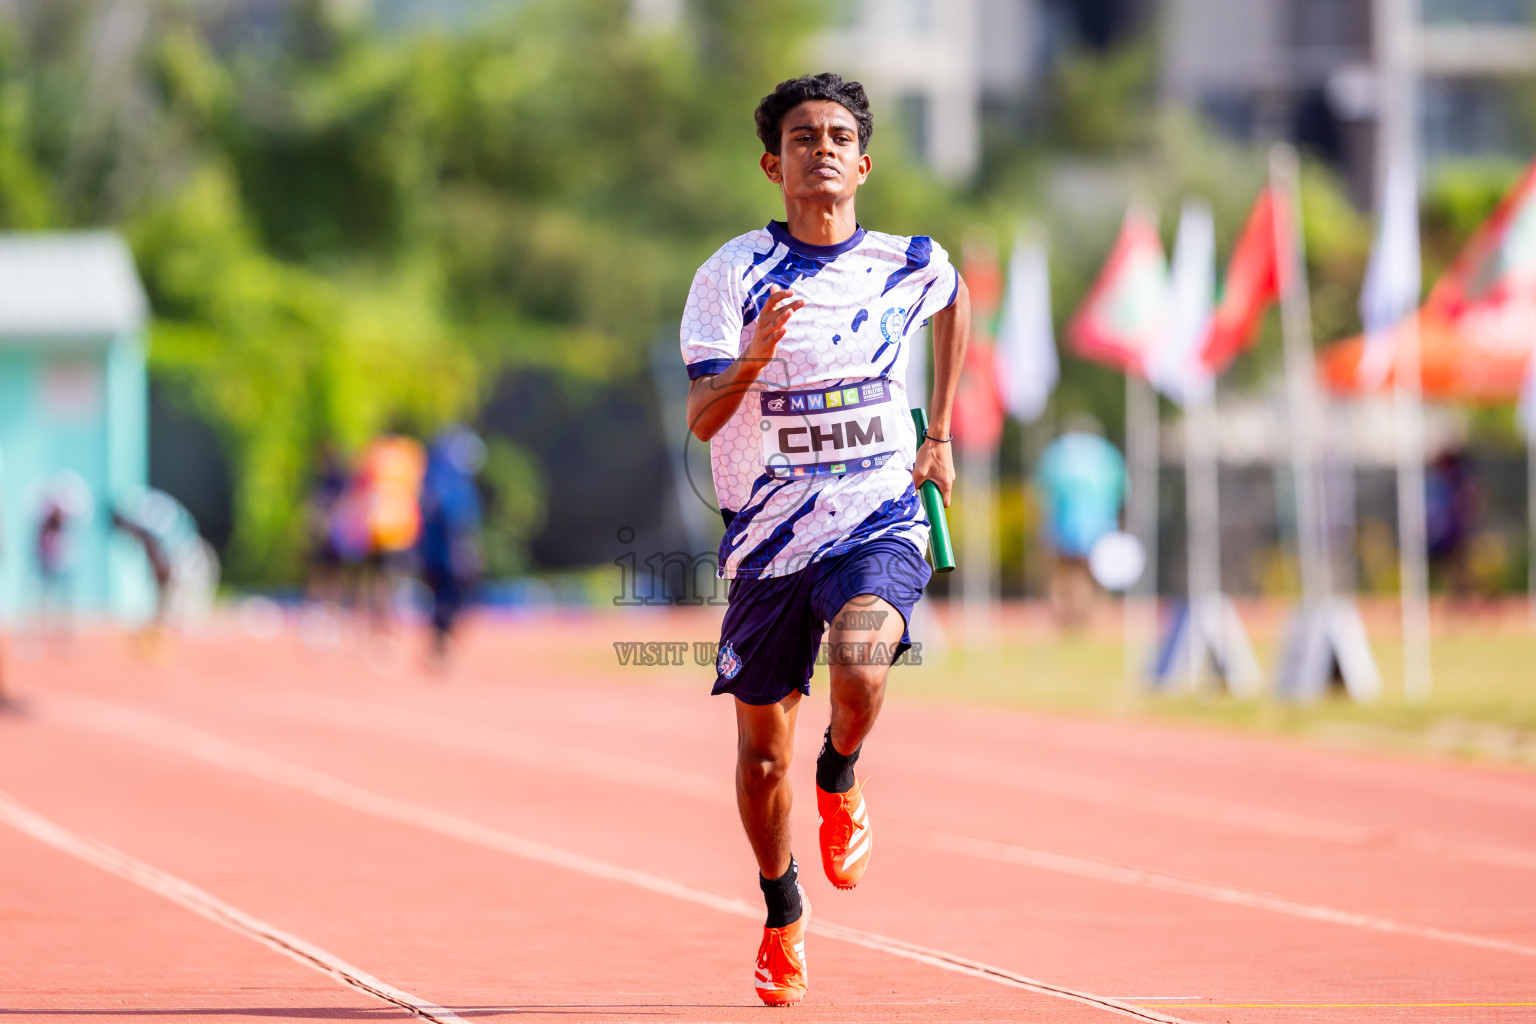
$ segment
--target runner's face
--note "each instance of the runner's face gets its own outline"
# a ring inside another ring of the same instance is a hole
[[[761,164],[769,179],[781,185],[787,199],[826,200],[850,198],[867,177],[871,166],[869,155],[859,153],[857,122],[845,107],[832,101],[810,101],[797,106],[786,113],[781,121],[781,150],[778,156],[764,153]]]

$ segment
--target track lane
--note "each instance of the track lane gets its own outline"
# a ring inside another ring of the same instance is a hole
[[[209,920],[0,824],[0,1016],[24,1020],[88,1020],[119,1016],[147,1022],[287,1017],[361,1021],[421,1019],[408,1012],[348,989]]]
[[[897,697],[882,724],[879,743],[865,759],[874,769],[885,818],[896,818],[911,805],[923,821],[948,808],[959,822],[984,820],[988,839],[1000,835],[1011,841],[1040,841],[1042,827],[1053,829],[1046,838],[1069,838],[1084,851],[1108,852],[1119,841],[1139,860],[1186,857],[1158,865],[1172,869],[1207,863],[1252,869],[1260,887],[1274,889],[1278,879],[1338,876],[1335,892],[1386,900],[1390,912],[1424,912],[1432,922],[1460,902],[1468,927],[1497,922],[1486,906],[1499,903],[1507,915],[1530,903],[1509,893],[1528,892],[1529,872],[1511,869],[1470,870],[1440,855],[1428,856],[1399,843],[1353,850],[1344,858],[1312,851],[1327,841],[1269,835],[1219,822],[1181,822],[1171,815],[1144,814],[1099,802],[1098,810],[1084,812],[1093,801],[988,786],[984,777],[963,788],[937,780],[925,792],[922,756],[934,748],[975,757],[1004,758],[1052,771],[1160,792],[1187,793],[1206,800],[1255,799],[1281,814],[1311,813],[1308,786],[1321,786],[1321,800],[1344,810],[1354,806],[1370,828],[1413,829],[1441,820],[1457,822],[1478,841],[1520,842],[1529,830],[1518,812],[1525,779],[1479,769],[1446,768],[1451,783],[1423,787],[1423,798],[1403,806],[1401,779],[1372,777],[1389,759],[1362,759],[1270,744],[1228,773],[1218,767],[1230,756],[1223,743],[1188,742],[1187,730],[1135,727],[1159,735],[1123,740],[1121,723],[1104,723],[1113,744],[1094,734],[1093,723],[1066,721],[1061,732],[1085,731],[1086,736],[1057,736],[1057,722],[1026,716],[986,716],[904,705]],[[1401,1002],[1404,993],[1447,984],[1501,984],[1481,963],[1447,972],[1402,949],[1351,951],[1343,961],[1331,947],[1316,953],[1306,928],[1294,936],[1281,925],[1271,929],[1262,950],[1247,947],[1257,927],[1250,919],[1225,917],[1173,901],[1170,905],[1133,903],[1096,917],[1105,899],[1102,885],[1081,885],[1055,878],[1020,880],[1017,867],[955,866],[953,854],[924,860],[920,851],[889,858],[896,846],[882,846],[882,885],[911,894],[909,918],[921,918],[930,935],[980,939],[996,953],[996,926],[980,925],[989,915],[976,909],[1000,903],[1028,908],[1022,927],[1039,927],[1043,966],[1055,951],[1068,970],[1078,970],[1101,949],[1111,960],[1145,961],[1159,981],[1188,961],[1219,964],[1218,977],[1239,960],[1251,974],[1224,1002],[1262,1002],[1306,995],[1264,986],[1266,972],[1311,977],[1333,985],[1308,1002],[1346,1003],[1373,991],[1389,1002]],[[461,678],[448,690],[423,691],[417,681],[323,681],[295,674],[256,688],[250,676],[222,681],[201,673],[173,684],[145,676],[135,699],[148,699],[224,727],[272,697],[302,701],[321,693],[382,702],[407,714],[429,712],[490,728],[534,730],[545,743],[579,756],[586,743],[614,758],[646,753],[684,789],[729,763],[729,721],[711,712],[724,701],[708,702],[667,682],[619,686],[604,677],[565,675],[559,688],[541,687],[529,681]],[[259,738],[293,744],[298,752],[334,743],[334,728],[297,728],[273,715]],[[548,814],[551,822],[559,820],[558,802],[535,799],[552,773],[508,763],[496,772],[537,779],[515,803],[516,814]],[[429,765],[446,758],[441,745],[388,766],[390,778],[403,784],[414,777],[424,799],[433,797]],[[494,802],[493,784],[478,790],[466,780],[496,759],[460,750],[463,761],[454,772],[470,811],[478,801]],[[1491,774],[1498,799],[1461,801],[1459,787]],[[932,879],[957,871],[973,872],[981,894],[936,886]],[[861,923],[873,928],[888,908],[859,892],[853,905]],[[581,803],[594,808],[612,800],[617,779],[579,791]],[[1410,865],[1422,889],[1386,892],[1378,875],[1401,878],[1404,865]],[[357,757],[353,767],[368,767],[365,742],[332,752],[337,758]],[[1167,921],[1181,921],[1177,944],[1154,938]],[[676,792],[677,820],[698,815],[683,808],[700,799]],[[745,850],[739,846],[720,861],[732,878]],[[661,737],[661,744],[651,751],[635,750],[635,735]],[[893,863],[911,867],[901,882],[892,882]],[[1440,766],[1409,765],[1409,775],[1438,772]],[[1126,921],[1130,940],[1104,936]],[[801,737],[802,751],[814,748],[814,729]],[[1166,758],[1172,770],[1159,768],[1167,746],[1182,748]],[[1122,826],[1106,836],[1100,815]],[[1110,756],[1103,752],[1126,746],[1135,756]],[[994,719],[1017,720],[1011,735]],[[986,815],[1002,799],[1009,813]],[[1167,983],[1141,987],[1142,991],[1169,991]],[[1356,770],[1358,759],[1371,762],[1363,773]],[[1114,989],[1128,991],[1120,975]],[[1183,747],[1202,747],[1197,757]],[[1489,897],[1483,889],[1504,889]],[[1192,989],[1210,994],[1210,985]],[[1317,856],[1335,858],[1309,864]],[[904,743],[907,734],[922,742]]]
[[[1532,878],[1499,865],[1468,872],[1462,859],[1433,854],[1406,843],[1338,844],[1305,836],[1278,837],[1217,822],[1170,822],[1159,816],[1114,807],[1086,814],[1073,800],[1052,795],[999,793],[985,773],[965,786],[933,777],[928,764],[944,754],[926,750],[922,730],[883,731],[864,762],[867,770],[881,773],[877,788],[893,794],[883,805],[884,817],[970,839],[1005,843],[1096,860],[1135,864],[1154,872],[1208,879],[1213,887],[1234,886],[1352,914],[1401,919],[1404,924],[1485,934],[1490,939],[1520,944],[1536,944],[1536,924],[1508,894],[1508,887],[1530,887]],[[543,721],[535,737],[525,721],[514,729],[487,724],[488,713],[472,721],[414,708],[395,709],[353,699],[306,694],[300,702],[269,698],[240,702],[238,714],[204,710],[215,724],[249,716],[272,720],[274,739],[296,724],[374,734],[380,738],[478,754],[535,771],[554,766],[625,786],[650,787],[731,805],[727,723],[700,722],[692,762],[678,760],[687,745],[677,742],[655,752],[670,755],[670,765],[612,752],[624,743],[598,726],[573,732]],[[1401,880],[1395,890],[1361,893],[1358,880],[1386,870]],[[734,816],[713,816],[719,828],[733,829]],[[814,728],[805,729],[801,746],[813,748]],[[800,805],[802,827],[812,810],[807,800]],[[1000,799],[1009,804],[1009,814],[993,813]],[[533,751],[516,749],[533,738]]]
[[[940,931],[952,948],[964,949],[975,930],[974,909],[980,900],[1018,893],[1003,905],[1031,909],[1015,916],[1025,923],[1033,921],[1033,908],[1057,905],[1064,890],[1075,913],[1052,919],[1042,914],[1036,940],[1046,944],[1025,947],[1015,954],[1028,962],[1053,962],[1053,966],[1068,971],[1097,955],[1115,965],[1150,963],[1155,969],[1141,978],[1149,990],[1176,977],[1197,988],[1209,980],[1202,971],[1189,974],[1189,964],[1206,962],[1196,952],[1218,955],[1233,951],[1232,934],[1253,935],[1255,924],[1239,915],[1226,917],[1188,908],[1177,901],[1162,903],[1143,894],[1105,906],[1104,894],[1093,887],[1050,886],[1031,889],[1016,878],[986,879],[987,891],[949,889],[937,881],[955,874],[955,865],[941,858],[921,865],[910,878],[892,880],[890,857],[882,867],[885,886],[909,895],[896,903],[898,917],[880,923],[897,930],[914,918],[930,924],[952,918],[961,925],[953,935]],[[1264,929],[1265,942],[1254,948],[1247,942],[1236,948],[1259,960],[1284,959],[1299,948],[1321,947],[1332,959],[1344,958],[1358,976],[1392,975],[1392,964],[1424,958],[1423,949],[1386,943],[1360,952],[1352,941],[1294,934],[1294,927],[1270,925]],[[1440,956],[1441,963],[1461,963],[1467,976],[1488,984],[1497,973],[1453,953]],[[407,747],[400,751],[400,783],[421,774],[426,762],[416,763]],[[600,809],[606,794],[602,786],[582,796],[582,805]],[[324,757],[323,748],[334,747],[334,737],[312,736],[312,755]],[[1171,923],[1179,926],[1180,943],[1159,942]],[[1105,979],[1121,985],[1140,976],[1134,971]],[[1065,961],[1057,966],[1050,955],[1053,949],[1064,954]],[[913,893],[933,893],[936,899],[911,898]],[[1419,984],[1414,978],[1400,977],[1397,984]],[[1310,998],[1341,998],[1329,991]],[[687,851],[666,854],[669,862]],[[620,834],[633,830],[632,822]]]
[[[219,772],[142,744],[80,733],[90,742],[75,742],[45,721],[11,733],[0,757],[0,775],[20,791],[41,787],[66,808],[58,816],[86,820],[97,833],[131,840],[193,880],[209,876],[269,919],[290,925],[411,986],[465,1016],[595,1014],[593,1019],[657,1013],[682,1019],[736,1019],[761,1013],[746,982],[756,935],[755,924],[621,885],[616,886],[523,858],[517,861],[454,840],[351,813],[275,786]],[[943,973],[913,962],[938,963],[941,957],[909,946],[902,959],[869,947],[868,936],[844,935],[863,946],[818,942],[816,972],[827,993],[797,1013],[809,1020],[836,1019],[850,1008],[892,1020],[929,1020],[935,1012],[979,1020],[1014,1020],[1021,1014],[1061,1020],[1103,1020],[1108,1009],[1018,988],[1021,978],[983,979],[985,966],[949,961]],[[637,997],[599,1005],[593,991]],[[1144,1020],[1175,1020],[1158,1011],[1130,1012]],[[14,751],[38,771],[15,772]],[[702,1003],[677,999],[678,991],[706,996]],[[492,980],[497,964],[520,973]],[[761,911],[743,902],[740,907],[754,920]]]

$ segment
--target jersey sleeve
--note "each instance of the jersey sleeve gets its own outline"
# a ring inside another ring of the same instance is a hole
[[[681,325],[681,352],[690,380],[722,372],[738,357],[743,326],[743,288],[729,261],[718,253],[698,270],[691,285]]]
[[[951,263],[948,252],[936,241],[932,243],[932,252],[928,268],[932,287],[922,315],[927,318],[953,304],[957,297],[960,280],[958,269]]]

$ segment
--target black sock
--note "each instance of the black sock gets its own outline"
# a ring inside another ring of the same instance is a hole
[[[824,736],[824,743],[816,763],[816,785],[826,793],[842,793],[851,790],[855,781],[854,767],[859,756],[862,746],[847,756],[838,753],[831,741],[829,725]]]
[[[781,877],[772,880],[760,876],[760,887],[764,895],[767,908],[766,926],[774,928],[784,927],[799,919],[803,912],[800,889],[797,883],[798,873],[797,865],[792,856],[789,868]]]

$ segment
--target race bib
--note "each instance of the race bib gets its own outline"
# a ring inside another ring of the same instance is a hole
[[[772,477],[783,478],[853,474],[882,466],[897,454],[901,424],[895,416],[905,413],[891,401],[893,394],[889,380],[877,378],[827,388],[765,392],[760,396],[762,445],[765,471]]]

